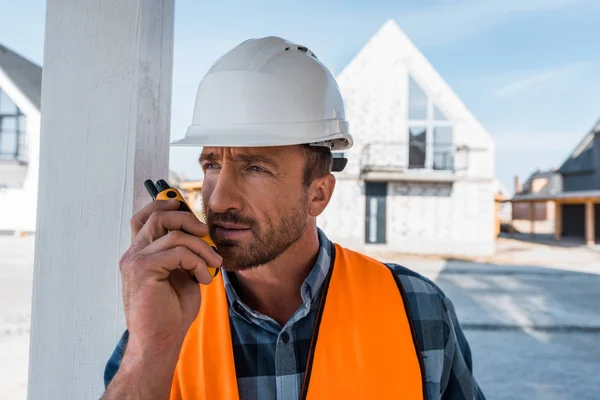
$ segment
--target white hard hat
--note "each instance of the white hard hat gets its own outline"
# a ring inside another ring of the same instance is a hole
[[[246,40],[219,59],[210,69],[201,82],[197,94],[192,124],[188,129],[184,138],[173,142],[173,146],[249,147],[306,144],[329,147],[333,151],[351,148],[354,141],[348,131],[342,97],[334,77],[309,49],[277,37]]]

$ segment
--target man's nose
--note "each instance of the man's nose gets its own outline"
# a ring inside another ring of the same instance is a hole
[[[224,213],[230,211],[237,211],[241,210],[243,203],[243,197],[240,188],[240,183],[236,176],[235,171],[230,168],[224,167],[220,172],[218,176],[213,190],[210,194],[208,201],[208,206],[213,213]]]

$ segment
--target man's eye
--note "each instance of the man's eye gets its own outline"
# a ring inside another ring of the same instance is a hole
[[[254,166],[254,165],[249,167],[249,170],[253,172],[266,172],[265,170],[258,166]]]
[[[213,169],[217,168],[217,164],[213,163],[206,163],[204,166],[204,167],[206,170]]]

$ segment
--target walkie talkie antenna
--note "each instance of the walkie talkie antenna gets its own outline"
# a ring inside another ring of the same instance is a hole
[[[153,181],[150,179],[149,179],[144,182],[144,185],[151,196],[154,201],[159,192]]]
[[[165,190],[170,189],[171,187],[165,180],[161,179],[156,182],[156,188],[157,188],[159,192],[161,192]]]

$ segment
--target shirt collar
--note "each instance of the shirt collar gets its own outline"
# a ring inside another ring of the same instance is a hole
[[[331,266],[332,243],[320,228],[317,228],[318,232],[319,246],[319,251],[314,265],[301,287],[301,295],[303,302],[302,307],[309,309],[312,303],[316,301]],[[252,312],[252,310],[242,302],[231,283],[227,271],[221,270],[226,291],[229,307],[238,312],[240,307]]]

